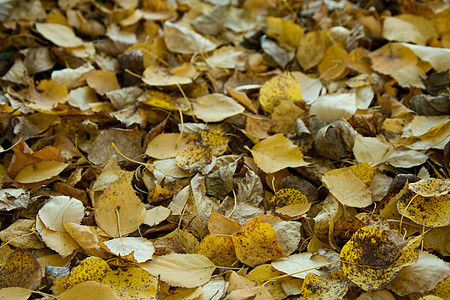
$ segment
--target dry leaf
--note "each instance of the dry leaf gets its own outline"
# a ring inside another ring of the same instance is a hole
[[[102,243],[107,249],[107,250],[113,254],[138,263],[142,263],[152,258],[154,252],[154,248],[152,242],[144,238],[140,237],[123,237],[109,240]]]
[[[238,103],[233,99],[224,95],[220,94],[212,94],[204,96],[192,100],[192,105],[193,111],[195,116],[205,122],[218,122],[230,117],[237,115],[244,112],[245,108]]]
[[[39,287],[42,277],[42,270],[40,265],[34,257],[30,253],[20,249],[16,249],[13,253],[10,254],[4,266],[0,268],[0,288],[9,287],[20,287],[31,290],[33,291]]]
[[[155,276],[160,276],[161,280],[168,283],[172,286],[177,286],[190,288],[202,285],[210,280],[212,274],[216,268],[214,264],[203,255],[197,254],[167,254],[169,255],[160,256],[155,258],[149,262],[138,265],[142,268]]]
[[[272,173],[288,167],[298,167],[308,165],[308,163],[303,160],[303,155],[299,149],[289,140],[281,134],[276,134],[264,140],[257,144],[250,150],[256,163],[260,169],[267,173]]]
[[[273,267],[279,271],[283,272],[287,274],[292,274],[293,277],[298,278],[305,279],[308,274],[312,273],[321,276],[325,274],[323,271],[316,270],[321,266],[328,263],[328,260],[323,256],[319,255],[315,255],[311,253],[302,253],[298,254],[294,254],[288,257],[281,258],[271,263]]]
[[[94,205],[94,213],[97,224],[108,234],[113,237],[126,235],[137,230],[142,223],[145,217],[145,206],[136,195],[130,183],[125,175],[124,175],[114,182],[107,188]]]
[[[35,23],[36,30],[46,38],[55,44],[61,47],[77,47],[83,45],[83,41],[75,35],[71,28],[60,24],[52,23]]]
[[[257,218],[256,218],[249,221],[243,225],[240,231],[232,235],[233,242],[235,246],[236,256],[242,262],[250,266],[254,267],[269,261],[285,256],[284,252],[278,243],[277,235],[271,225]]]

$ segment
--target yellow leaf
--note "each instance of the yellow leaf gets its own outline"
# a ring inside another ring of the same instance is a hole
[[[117,79],[116,74],[111,71],[98,70],[91,73],[86,79],[87,83],[91,88],[95,89],[98,94],[103,95],[107,92],[115,90],[120,89],[120,86]]]
[[[286,100],[296,102],[302,102],[302,95],[301,88],[298,82],[289,72],[285,72],[272,78],[268,81],[264,83],[260,90],[259,99],[260,104],[264,111],[268,113],[272,113],[275,107],[279,104],[280,100]]]
[[[416,223],[424,226],[433,227],[441,227],[450,225],[450,195],[446,195],[434,197],[424,197],[409,191],[399,199],[397,203],[398,212],[402,215],[412,220]]]
[[[323,57],[325,53],[326,47],[324,42],[321,37],[320,33],[316,31],[310,31],[304,35],[300,41],[297,52],[296,56],[297,60],[305,71],[317,65]]]
[[[84,259],[80,264],[73,269],[67,279],[65,286],[69,289],[78,284],[83,282],[90,281],[95,281],[99,282],[108,272],[112,271],[107,262],[97,257],[89,257]]]
[[[417,259],[422,236],[412,238],[404,242],[402,237],[395,231],[389,231],[370,226],[366,226],[358,230],[344,246],[341,251],[340,255],[345,275],[354,283],[366,291],[372,291],[381,289],[389,283],[403,267],[414,263]]]
[[[147,90],[144,95],[137,100],[148,105],[166,110],[170,110],[175,111],[179,109],[177,106],[177,101],[175,97],[167,93],[156,90]]]
[[[399,82],[402,87],[410,87],[411,85],[420,88],[424,88],[423,84],[420,80],[420,77],[425,78],[426,76],[424,72],[418,67],[418,59],[413,51],[399,43],[389,43],[384,46],[369,54],[369,56],[372,62],[372,68],[376,71],[385,74],[390,75]]]
[[[274,38],[284,45],[291,47],[296,47],[299,43],[299,42],[303,35],[303,30],[301,26],[295,23],[291,20],[269,16],[267,19],[267,23],[266,34],[271,37]]]
[[[35,223],[35,220],[27,219],[18,219],[11,225],[5,229],[0,232],[0,238],[3,242],[7,242],[11,245],[19,248],[28,249],[41,249],[46,247],[35,234],[30,234]]]
[[[287,274],[293,274],[292,277],[304,279],[309,273],[313,273],[320,276],[324,276],[326,273],[317,269],[321,266],[328,263],[328,260],[324,256],[320,255],[313,255],[313,253],[306,252],[308,253],[302,253],[290,255],[289,257],[284,257],[277,260],[270,264],[277,270],[283,272]]]
[[[9,288],[4,288],[0,289],[0,300],[8,300],[12,299],[17,300],[26,300],[30,297],[32,292],[30,290],[18,287],[7,287]]]
[[[224,133],[220,131],[216,130],[199,130],[198,134],[200,138],[200,143],[209,147],[213,156],[219,156],[223,154],[227,149],[228,144],[229,140],[226,138]]]
[[[100,283],[110,286],[120,297],[122,299],[141,299],[156,300],[158,293],[158,279],[139,267],[131,267],[127,268],[119,268],[116,270],[111,270],[101,279]]]
[[[192,100],[192,108],[195,116],[205,122],[217,122],[222,121],[227,118],[237,115],[244,112],[246,109],[232,98],[219,93],[215,93],[199,97]]]
[[[101,300],[105,299],[112,300],[122,300],[122,298],[118,296],[116,292],[109,286],[93,281],[88,281],[77,284],[70,289],[58,295],[58,298],[65,300],[77,300],[81,299],[86,300]]]
[[[82,225],[74,223],[64,223],[64,228],[67,232],[80,246],[88,255],[93,256],[99,257],[105,259],[109,258],[111,255],[99,246],[98,243],[102,241],[106,240],[106,238],[100,236],[94,226],[90,226]]]
[[[318,66],[318,70],[321,76],[325,80],[335,80],[343,77],[349,72],[344,62],[347,56],[347,52],[340,45],[336,43],[329,47],[325,52],[324,57],[321,61]]]
[[[247,274],[246,278],[253,281],[257,283],[258,286],[264,285],[268,290],[271,295],[272,295],[274,299],[285,299],[287,296],[283,289],[282,284],[280,280],[270,280],[273,278],[285,274],[275,269],[269,264],[264,264],[259,266],[258,266],[251,271]]]
[[[142,223],[145,217],[145,207],[139,198],[135,193],[130,183],[127,179],[126,175],[122,175],[121,177],[110,185],[98,199],[94,206],[94,214],[97,224],[108,234],[113,237],[128,234],[137,230]],[[120,227],[121,232],[118,231]]]
[[[179,152],[176,156],[176,162],[179,167],[184,170],[194,173],[201,171],[202,168],[206,166],[212,162],[212,154],[210,148],[206,146],[202,145],[191,147]]]
[[[151,65],[145,69],[143,74],[142,81],[146,83],[151,86],[167,86],[181,84],[188,84],[193,81],[189,78],[174,75],[167,70],[159,67],[156,65]]]
[[[300,204],[304,204],[308,203],[307,197],[298,190],[293,188],[284,188],[286,189],[281,189],[277,191],[270,201],[269,200],[268,206],[272,208],[272,209],[276,209],[289,205]]]
[[[71,47],[77,47],[83,45],[83,41],[75,35],[73,31],[70,27],[54,23],[35,23],[36,30],[46,38],[58,46],[66,48]]]
[[[267,173],[272,173],[288,167],[298,167],[308,165],[308,163],[303,160],[303,155],[296,145],[295,145],[289,140],[281,134],[276,134],[264,140],[257,144],[250,150],[253,156],[255,162],[260,169]]]
[[[210,260],[203,255],[197,254],[178,254],[175,253],[157,257],[148,262],[138,265],[142,268],[155,276],[160,276],[161,280],[173,286],[190,288],[200,286],[209,281],[216,267]]]
[[[232,240],[230,237],[218,236],[212,234],[205,237],[200,243],[198,253],[203,255],[212,261],[215,265],[219,266],[230,267],[234,265],[238,260],[236,256],[234,245]]]
[[[7,260],[5,265],[0,268],[0,288],[9,287],[20,287],[31,290],[34,290],[39,287],[43,275],[41,267],[37,260],[28,252],[20,249],[16,249],[13,253],[10,254]]]
[[[46,180],[58,175],[70,164],[62,162],[52,160],[54,161],[42,161],[28,166],[22,169],[17,175],[14,180],[20,183],[32,183]]]
[[[300,299],[310,300],[333,299],[338,299],[343,298],[347,291],[348,287],[348,283],[345,281],[330,279],[325,277],[321,277],[313,273],[308,273],[305,279],[301,290]]]
[[[411,191],[421,196],[426,197],[436,197],[445,195],[449,193],[450,189],[450,179],[445,179],[429,178],[427,179],[423,179],[413,183],[409,183],[408,187],[410,191]]]
[[[176,156],[178,152],[182,151],[189,147],[190,143],[191,143],[186,136],[180,137],[180,133],[162,133],[153,138],[148,145],[145,154],[152,157],[159,159],[163,159],[172,158]]]
[[[278,243],[277,234],[269,223],[265,222],[258,218],[254,218],[243,225],[240,231],[232,235],[233,242],[235,247],[236,255],[239,260],[245,264],[254,267],[269,261],[285,256],[284,252]]]

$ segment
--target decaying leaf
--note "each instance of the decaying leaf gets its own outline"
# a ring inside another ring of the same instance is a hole
[[[261,220],[261,219],[256,218],[249,221],[245,224],[242,227],[238,232],[232,235],[233,242],[235,246],[236,256],[242,262],[250,266],[254,267],[266,262],[285,256],[285,254],[281,247],[279,246],[276,233],[270,224]]]
[[[340,255],[343,266],[343,271],[350,280],[364,290],[369,291],[377,290],[387,286],[403,267],[414,264],[417,260],[421,240],[421,236],[415,237],[405,241],[397,232],[385,230],[370,226],[366,226],[358,230],[344,246]]]

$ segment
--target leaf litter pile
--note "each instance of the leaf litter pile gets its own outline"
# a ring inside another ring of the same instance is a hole
[[[0,299],[299,299],[450,299],[450,272],[450,164],[450,4],[446,1],[356,1],[174,0],[80,1],[56,0],[0,1],[0,86],[0,225]]]

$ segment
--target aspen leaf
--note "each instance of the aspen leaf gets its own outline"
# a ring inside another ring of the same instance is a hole
[[[5,265],[0,268],[0,288],[9,287],[20,287],[31,290],[34,290],[39,287],[42,277],[42,270],[40,265],[36,259],[28,252],[17,248],[14,252],[9,255]]]
[[[366,291],[372,291],[381,289],[387,285],[397,274],[404,267],[415,263],[417,259],[422,236],[415,237],[405,241],[396,231],[388,231],[374,227],[366,226],[354,233],[352,237],[344,246],[341,251],[340,257],[343,264],[343,270],[347,277],[354,283]]]
[[[31,165],[27,166],[20,171],[14,179],[16,182],[23,183],[30,183],[42,181],[52,178],[56,176],[62,172],[70,163],[66,163],[58,161],[42,161]]]
[[[297,60],[305,71],[317,65],[323,57],[325,53],[326,47],[325,43],[322,39],[319,32],[315,31],[312,31],[305,34],[300,40],[296,56]]]
[[[274,109],[279,103],[281,99],[296,102],[302,102],[302,93],[301,88],[299,84],[295,78],[289,72],[285,72],[272,78],[263,85],[260,90],[259,97],[259,101],[263,109],[268,113],[272,113]]]
[[[86,79],[88,85],[95,90],[98,94],[103,95],[108,92],[121,89],[116,76],[114,72],[108,71],[97,70],[89,74]]]
[[[208,166],[212,161],[212,154],[210,148],[203,145],[197,145],[199,146],[194,146],[186,149],[182,151],[178,152],[175,159],[178,166],[183,170],[188,171],[194,173],[201,171],[202,168]]]
[[[200,138],[200,143],[209,147],[213,156],[219,156],[223,154],[227,149],[228,144],[229,140],[228,139],[223,132],[216,130],[201,130],[197,133]]]
[[[164,40],[167,46],[170,51],[176,52],[184,54],[188,54],[208,52],[214,50],[217,46],[217,45],[190,29],[181,25],[172,23],[167,20],[164,24]]]
[[[427,46],[416,45],[407,43],[402,43],[402,45],[407,47],[413,51],[421,60],[429,62],[436,71],[440,72],[450,68],[450,59],[448,59],[450,53],[450,49],[442,48],[438,48]]]
[[[296,47],[303,35],[303,31],[302,27],[294,22],[294,21],[282,18],[273,17],[269,16],[267,19],[267,27],[266,31],[267,35],[290,47]]]
[[[372,62],[372,67],[374,70],[383,74],[391,75],[403,87],[407,87],[412,86],[420,88],[424,88],[424,84],[420,81],[420,77],[425,78],[426,76],[422,69],[418,67],[418,59],[413,51],[399,43],[389,43],[369,54],[369,56]]]
[[[203,239],[200,243],[198,253],[204,255],[209,259],[217,266],[221,266],[230,267],[234,265],[238,260],[236,256],[234,245],[232,240],[230,237],[218,236],[211,234]]]
[[[84,215],[84,208],[82,202],[74,198],[71,198],[67,196],[58,196],[54,197],[41,208],[38,213],[38,218],[40,219],[47,229],[60,232],[65,232],[64,225],[66,223],[80,223]]]
[[[322,178],[322,182],[326,185],[330,192],[338,201],[347,206],[354,207],[365,207],[369,206],[372,202],[371,192],[364,182],[352,173],[350,169],[344,172],[337,174],[325,174]]]
[[[255,162],[260,169],[267,173],[272,173],[288,167],[298,167],[308,165],[308,163],[304,161],[302,152],[289,140],[281,134],[276,134],[258,143],[250,150],[253,156]]]
[[[60,104],[67,102],[68,98],[68,91],[66,86],[57,84],[54,80],[41,80],[36,87],[39,92],[33,90],[30,95],[31,107],[37,110],[50,111],[54,108]]]
[[[342,281],[331,279],[325,277],[321,277],[313,273],[308,273],[303,283],[300,295],[300,299],[316,299],[314,300],[337,298],[343,298],[346,293],[348,288],[348,284],[346,281]]]
[[[51,249],[55,251],[63,257],[67,257],[80,247],[75,240],[66,232],[61,232],[48,229],[41,220],[38,215],[36,218],[36,228],[45,244]]]
[[[145,238],[139,237],[122,237],[103,242],[102,244],[108,249],[108,251],[116,255],[135,262],[140,263],[144,262],[152,258],[154,251],[153,243]]]
[[[325,264],[329,261],[323,256],[311,253],[301,253],[299,254],[293,254],[288,257],[284,257],[274,261],[270,264],[277,270],[283,272],[287,274],[293,274],[292,277],[305,279],[308,273],[313,273],[317,275],[322,276],[326,273],[324,271],[320,271],[313,268],[318,268]]]
[[[11,225],[5,229],[0,232],[0,238],[3,242],[7,242],[13,246],[24,249],[41,249],[46,247],[39,239],[35,234],[30,235],[32,232],[32,228],[35,224],[35,220],[25,219],[18,219]]]
[[[68,234],[73,238],[88,255],[95,256],[106,259],[109,258],[110,254],[100,247],[98,243],[107,239],[100,236],[94,226],[90,226],[82,225],[74,223],[65,223],[64,228]]]
[[[398,212],[402,215],[412,220],[416,223],[424,226],[433,227],[440,227],[450,225],[450,194],[434,197],[426,197],[410,192],[408,192],[400,198],[397,203]]]
[[[333,80],[341,78],[347,74],[348,70],[346,66],[345,62],[344,62],[347,56],[347,51],[340,46],[340,45],[336,43],[331,46],[325,51],[324,56],[320,63],[319,62],[318,69],[320,74],[323,79],[328,80]]]
[[[108,234],[113,237],[128,234],[137,230],[142,223],[145,217],[145,207],[135,193],[125,174],[109,186],[99,198],[94,206],[94,214],[97,224]],[[121,232],[118,231],[120,227]]]
[[[235,247],[236,255],[239,260],[245,264],[254,267],[269,261],[285,256],[285,254],[281,247],[279,246],[276,233],[270,224],[257,218],[254,218],[243,225],[240,231],[232,235],[233,242]]]
[[[28,300],[32,293],[30,290],[19,287],[6,287],[8,288],[4,288],[0,289],[0,300],[7,300],[11,299],[18,300]]]
[[[86,281],[78,284],[58,295],[58,297],[64,300],[79,300],[77,299],[93,300],[104,299],[119,300],[123,298],[119,297],[112,287],[93,281]]]
[[[427,252],[421,251],[419,254],[418,259],[414,264],[404,267],[399,273],[389,284],[388,288],[398,295],[403,296],[413,293],[422,293],[433,289],[436,285],[450,274],[450,265],[446,262],[435,256]]]
[[[422,16],[406,15],[407,14],[394,17],[385,17],[383,25],[383,37],[390,41],[396,41],[411,42],[420,45],[425,45],[428,39],[432,37],[437,37],[437,33],[431,21]]]
[[[180,133],[164,133],[160,134],[153,138],[147,146],[145,153],[147,155],[159,159],[163,159],[172,158],[176,156],[178,152],[185,150],[189,146],[189,141],[186,137],[182,136],[180,138]]]
[[[193,99],[192,102],[192,108],[195,116],[205,122],[218,122],[230,117],[237,115],[244,112],[246,109],[232,98],[221,94],[214,93]]]
[[[209,281],[216,267],[210,260],[203,255],[197,254],[174,254],[176,253],[157,257],[148,262],[138,265],[142,268],[154,276],[160,276],[161,280],[173,286],[190,288],[202,285]]]
[[[167,208],[162,206],[158,206],[146,211],[146,214],[143,223],[150,226],[154,226],[160,223],[165,220],[169,217],[171,213],[170,209]]]
[[[188,84],[193,81],[189,78],[174,75],[167,70],[153,65],[146,68],[143,74],[142,81],[151,86],[167,86],[181,84]]]
[[[107,262],[97,257],[88,257],[82,261],[79,265],[72,269],[67,279],[65,284],[66,288],[71,288],[76,285],[83,282],[90,281],[95,281],[99,282],[108,272],[112,271]]]
[[[331,122],[336,121],[340,119],[349,117],[356,112],[357,108],[356,93],[340,93],[338,94],[328,94],[319,96],[315,102],[311,105],[310,114],[312,115],[316,115],[318,119],[327,122]]]
[[[75,35],[73,31],[70,27],[59,24],[53,23],[35,23],[36,30],[46,38],[58,46],[66,48],[71,47],[77,47],[83,45],[83,41]]]
[[[156,300],[158,293],[158,279],[139,267],[135,266],[127,268],[119,268],[116,270],[111,270],[101,279],[100,283],[110,286],[120,297],[122,299],[143,299]]]
[[[264,285],[268,290],[274,299],[285,299],[287,296],[282,287],[281,280],[270,280],[273,278],[283,275],[283,273],[275,269],[269,264],[264,264],[259,266],[258,266],[251,271],[247,274],[246,278],[255,282],[256,282],[258,286]]]
[[[272,207],[272,208],[276,209],[280,208],[284,206],[298,204],[304,204],[308,203],[306,196],[299,191],[293,188],[284,188],[286,189],[281,189],[277,191],[270,201],[269,200],[268,206]]]
[[[427,178],[429,179],[423,179],[416,182],[410,183],[408,185],[408,189],[413,192],[421,196],[426,197],[437,197],[445,195],[449,193],[450,189],[450,179]]]

